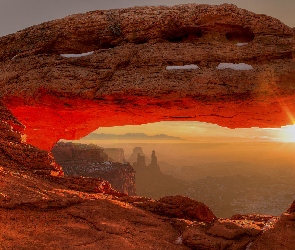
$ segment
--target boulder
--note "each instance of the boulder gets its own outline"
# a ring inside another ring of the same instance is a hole
[[[178,196],[169,196],[163,197],[158,200],[146,199],[139,198],[139,199],[130,199],[132,200],[127,199],[127,201],[131,202],[132,204],[145,210],[147,210],[160,215],[172,218],[177,218],[193,220],[209,223],[213,222],[217,218],[209,208],[204,204],[200,202],[196,201],[184,196],[176,195]],[[126,200],[125,198],[122,200]]]
[[[294,202],[293,202],[287,212],[282,214],[276,222],[271,226],[269,230],[267,230],[260,236],[255,240],[250,249],[257,250],[268,249],[272,250],[279,249],[287,249],[285,250],[293,249],[295,244],[295,219]]]

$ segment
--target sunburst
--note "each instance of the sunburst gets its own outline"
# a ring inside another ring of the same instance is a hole
[[[282,135],[282,141],[287,142],[295,142],[295,125],[288,125],[290,126],[285,126],[281,128],[282,132],[283,132]]]

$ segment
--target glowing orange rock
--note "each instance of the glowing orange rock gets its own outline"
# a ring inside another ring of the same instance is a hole
[[[283,98],[275,100],[265,100],[265,102],[255,100],[247,101],[240,100],[219,102],[206,102],[198,101],[186,98],[175,100],[171,98],[170,100],[143,97],[136,99],[132,97],[125,96],[124,103],[118,103],[115,98],[110,101],[106,100],[94,101],[89,100],[64,98],[60,99],[55,97],[45,96],[43,99],[34,105],[29,105],[18,99],[14,99],[6,100],[6,105],[20,122],[26,126],[24,133],[27,135],[27,143],[31,144],[45,150],[51,150],[54,144],[61,139],[75,140],[85,136],[100,127],[129,125],[133,124],[137,125],[147,123],[162,121],[199,121],[218,124],[230,128],[269,127],[279,127],[288,124],[292,124],[293,120],[292,114],[295,114],[295,107],[293,101],[293,96]]]

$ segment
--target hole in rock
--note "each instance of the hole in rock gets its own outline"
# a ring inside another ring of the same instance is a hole
[[[215,68],[221,70],[225,69],[242,70],[242,71],[249,70],[253,70],[253,66],[249,65],[250,64],[240,63],[236,63],[238,64],[232,63],[221,63]]]
[[[182,194],[207,204],[218,217],[227,217],[237,213],[255,213],[279,215],[288,208],[294,199],[295,189],[294,184],[295,176],[295,131],[293,126],[276,129],[230,129],[224,127],[251,127],[256,126],[267,127],[271,125],[279,127],[290,122],[289,112],[294,112],[291,105],[288,112],[270,112],[271,109],[281,108],[281,101],[276,108],[273,102],[266,102],[262,105],[241,107],[238,102],[222,102],[222,106],[206,105],[192,99],[180,98],[171,103],[159,98],[131,97],[127,95],[121,96],[105,96],[97,101],[76,98],[54,97],[45,94],[39,102],[29,104],[17,99],[10,99],[4,103],[17,119],[26,126],[25,132],[27,139],[27,143],[52,152],[67,174],[109,178],[114,188],[128,193],[155,198],[168,195]],[[67,144],[68,141],[82,144],[76,148],[74,144]],[[56,145],[60,139],[66,139]]]
[[[167,66],[166,69],[169,70],[189,70],[196,69],[200,69],[197,65],[193,64],[189,64],[191,65],[176,66]]]
[[[137,37],[135,34],[133,38],[131,41],[132,43],[139,44],[144,44],[148,42],[148,39],[144,37]]]
[[[240,47],[248,45],[248,43],[237,43],[236,46]]]
[[[233,41],[239,43],[248,43],[254,40],[255,36],[253,32],[248,29],[247,29],[240,27],[235,27],[233,30],[226,33],[226,37],[229,41]]]
[[[60,56],[67,58],[75,58],[87,56],[91,55],[95,52],[93,51],[89,52],[88,52],[77,54],[60,54]]]
[[[207,123],[195,122],[160,122],[151,124],[110,127],[99,128],[78,141],[70,141],[62,140],[53,147],[52,151],[57,161],[68,175],[78,175],[104,178],[110,181],[114,187],[130,193],[157,199],[169,195],[184,195],[202,202],[209,206],[218,217],[227,217],[237,214],[254,213],[279,215],[286,210],[295,197],[295,188],[293,184],[295,180],[295,157],[293,153],[295,149],[295,126],[290,126],[279,129],[261,129],[257,128],[245,129],[230,129]]]
[[[170,31],[163,35],[163,38],[169,41],[174,43],[178,42],[182,42],[186,41],[188,42],[192,42],[202,37],[203,36],[203,32],[200,28],[190,27],[185,27],[180,29],[174,28],[176,29],[172,32]]]

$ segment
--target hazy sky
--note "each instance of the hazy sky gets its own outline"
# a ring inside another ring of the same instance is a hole
[[[176,136],[190,141],[205,142],[257,142],[261,141],[286,142],[295,142],[295,126],[285,126],[281,128],[275,128],[263,129],[259,128],[241,129],[232,129],[226,128],[213,124],[198,122],[159,122],[155,123],[145,124],[140,126],[132,125],[117,127],[110,127],[100,128],[94,132],[96,133],[115,134],[138,133],[144,133],[148,135],[165,134],[172,136]]]
[[[118,1],[112,0],[104,1],[106,0],[0,0],[0,36],[12,33],[27,27],[47,21],[73,14],[86,12],[91,10],[104,9],[119,8],[143,5],[171,5],[189,3],[220,4],[225,2],[235,4],[239,7],[247,9],[255,12],[270,15],[279,19],[290,26],[295,27],[295,15],[294,17],[295,4],[295,0],[209,0],[205,1],[199,0],[147,0],[143,1],[137,0],[122,0]]]

